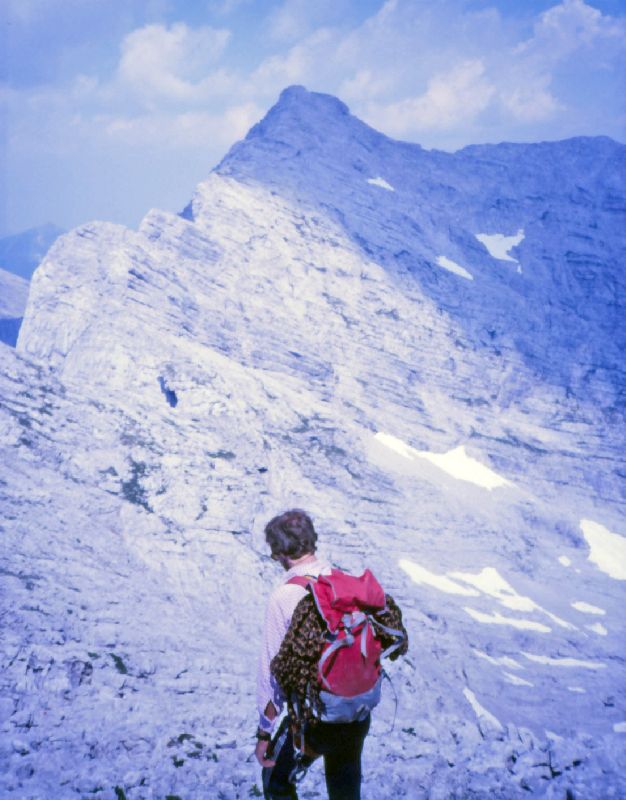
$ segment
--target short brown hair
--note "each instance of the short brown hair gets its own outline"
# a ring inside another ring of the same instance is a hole
[[[311,518],[303,511],[299,509],[292,509],[270,520],[265,529],[265,536],[273,555],[285,556],[294,559],[315,552],[317,536]]]

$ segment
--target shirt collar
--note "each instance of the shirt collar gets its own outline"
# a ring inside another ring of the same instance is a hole
[[[284,582],[286,582],[296,576],[301,576],[309,574],[316,576],[326,572],[330,572],[331,567],[327,562],[316,557],[315,560],[294,566],[285,573]]]

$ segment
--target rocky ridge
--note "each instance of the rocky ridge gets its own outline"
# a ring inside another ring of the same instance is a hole
[[[136,233],[104,222],[82,226],[59,239],[35,274],[16,354],[4,347],[1,397],[3,573],[11,605],[3,648],[2,791],[22,797],[202,797],[209,787],[218,798],[248,797],[259,789],[252,751],[254,664],[263,597],[277,575],[262,546],[262,523],[285,506],[302,505],[312,512],[330,558],[350,569],[369,565],[404,608],[412,643],[410,657],[391,669],[399,704],[393,736],[389,693],[367,746],[365,796],[430,797],[585,797],[625,793],[622,763],[625,710],[618,689],[624,682],[624,371],[624,146],[605,139],[526,145],[478,146],[447,155],[392,141],[354,119],[340,101],[293,87],[201,185],[181,216],[151,210]],[[307,779],[310,792],[322,791],[319,769]]]

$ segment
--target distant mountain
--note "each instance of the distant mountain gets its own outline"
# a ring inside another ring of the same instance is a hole
[[[0,502],[6,594],[0,701],[0,796],[93,796],[258,797],[260,777],[250,755],[254,726],[254,672],[265,598],[280,575],[263,542],[263,524],[275,513],[295,505],[313,513],[324,553],[348,570],[369,566],[402,607],[410,639],[409,657],[389,666],[398,705],[387,692],[365,747],[366,796],[424,800],[428,798],[626,797],[623,757],[626,726],[625,598],[626,576],[625,273],[626,147],[603,137],[534,144],[480,145],[449,154],[391,140],[360,122],[338,99],[293,86],[197,189],[181,216],[152,210],[136,232],[105,222],[81,226],[57,241],[34,275],[16,351],[0,346]],[[322,775],[314,768],[302,790],[324,795]]]
[[[56,239],[66,231],[52,224],[45,224],[17,234],[0,239],[0,267],[27,280],[31,278],[32,274]]]
[[[23,315],[27,300],[29,287],[29,282],[15,275],[0,268],[0,318],[13,317],[19,317]]]
[[[27,299],[29,284],[26,280],[4,270],[0,269],[0,341],[15,347]]]

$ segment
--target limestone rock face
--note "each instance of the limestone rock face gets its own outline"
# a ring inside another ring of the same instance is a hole
[[[3,656],[2,790],[24,796],[115,796],[116,785],[129,797],[249,797],[260,777],[248,758],[255,724],[254,673],[265,596],[279,576],[263,545],[262,526],[276,512],[299,505],[313,514],[325,554],[348,570],[370,567],[403,608],[411,639],[410,657],[389,667],[398,697],[396,726],[389,692],[379,709],[364,757],[369,797],[425,797],[586,797],[624,793],[624,679],[626,549],[624,431],[626,147],[603,138],[528,145],[475,146],[450,155],[390,140],[356,120],[339,100],[293,86],[205,180],[180,216],[152,210],[136,232],[98,221],[58,238],[34,276],[16,353],[3,347],[0,486],[10,613]],[[322,775],[315,769],[306,781],[321,791]]]

